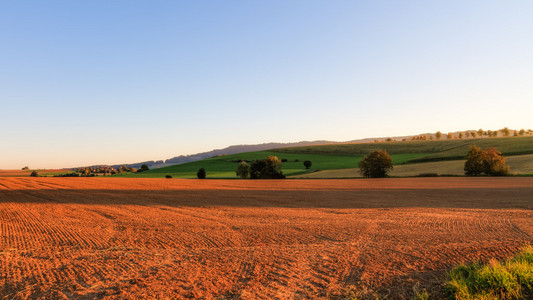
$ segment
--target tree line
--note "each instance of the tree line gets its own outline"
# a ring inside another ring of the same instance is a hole
[[[480,130],[472,130],[461,132],[455,133],[451,132],[443,134],[440,130],[433,134],[422,134],[406,138],[401,139],[401,141],[409,141],[407,140],[415,141],[438,140],[444,139],[448,140],[459,139],[480,138],[485,137],[492,138],[501,136],[502,137],[508,137],[515,136],[513,137],[524,136],[533,136],[533,129],[528,129],[512,130],[507,127],[502,128],[504,129],[494,130],[496,131],[479,129]],[[383,140],[376,139],[375,142],[381,142],[383,141],[388,142],[399,141],[392,138],[387,138]]]

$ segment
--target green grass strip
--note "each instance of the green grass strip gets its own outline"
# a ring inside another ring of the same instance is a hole
[[[487,264],[481,264],[477,262],[470,264],[465,264],[457,266],[449,273],[449,277],[446,285],[446,289],[452,299],[533,299],[533,247],[529,245],[522,248],[520,252],[514,256],[502,262],[496,261],[492,261]]]

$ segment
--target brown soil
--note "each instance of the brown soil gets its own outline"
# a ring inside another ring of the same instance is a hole
[[[21,176],[29,176],[31,172],[32,171],[24,170],[0,170],[0,177]]]
[[[29,177],[32,171],[33,170],[0,170],[0,177]],[[40,176],[43,175],[48,176],[52,176],[56,174],[60,174],[69,171],[68,169],[48,169],[44,170],[37,170]]]
[[[444,297],[442,284],[447,270],[456,263],[507,257],[524,244],[533,242],[533,178],[430,178],[363,180],[275,180],[269,181],[94,178],[0,178],[0,295],[6,298],[220,298],[335,298],[350,290],[365,296],[375,294],[397,298],[408,298],[413,295],[412,288],[418,284],[436,298]]]

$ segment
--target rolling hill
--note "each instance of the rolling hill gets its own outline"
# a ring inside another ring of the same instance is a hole
[[[484,148],[494,147],[503,152],[504,155],[511,156],[521,155],[525,158],[517,160],[522,164],[533,160],[533,156],[524,154],[533,154],[533,137],[522,137],[488,138],[452,140],[422,141],[388,142],[317,145],[312,145],[297,147],[289,147],[264,151],[259,151],[217,156],[198,161],[160,168],[141,173],[119,175],[126,177],[162,177],[170,175],[176,178],[196,178],[196,171],[200,168],[206,168],[208,178],[236,178],[235,169],[240,162],[266,158],[270,155],[274,155],[283,160],[283,173],[289,177],[302,176],[309,173],[321,172],[328,170],[355,169],[364,155],[374,150],[383,149],[389,152],[396,166],[400,165],[419,164],[418,168],[414,168],[409,172],[398,173],[398,176],[410,176],[422,173],[432,173],[449,174],[444,171],[440,171],[438,162],[442,162],[441,168],[446,171],[450,164],[441,161],[463,160],[470,145],[477,145]],[[313,164],[309,170],[305,169],[302,162],[306,160],[310,160]],[[340,176],[343,177],[356,177],[358,173],[354,171],[352,176]],[[434,162],[423,167],[424,162]],[[457,170],[457,162],[454,166],[453,170]],[[529,173],[527,168],[521,172]]]

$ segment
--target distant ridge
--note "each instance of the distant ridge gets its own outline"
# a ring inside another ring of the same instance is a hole
[[[128,163],[112,165],[110,166],[116,169],[122,166],[132,167],[138,169],[142,164],[146,164],[151,168],[156,168],[185,163],[201,160],[216,156],[240,153],[245,152],[249,152],[267,150],[279,148],[305,146],[314,145],[337,144],[342,142],[337,142],[322,140],[316,141],[305,141],[289,143],[274,143],[276,142],[248,145],[234,145],[221,149],[215,149],[210,151],[187,155],[182,155],[171,158],[170,159],[154,161],[146,161],[134,163]],[[87,166],[90,167],[97,167],[102,165]]]
[[[395,141],[410,140],[416,138],[424,137],[428,139],[435,137],[435,133],[425,133],[424,134],[388,137],[368,138],[339,142],[323,140],[294,142],[290,143],[278,143],[274,142],[268,143],[248,145],[234,145],[221,149],[215,149],[210,151],[187,155],[181,155],[166,160],[150,161],[146,161],[142,162],[111,165],[111,167],[118,168],[123,165],[134,168],[139,168],[142,164],[146,164],[151,168],[156,168],[202,160],[212,157],[246,152],[250,152],[293,147],[317,145],[340,144],[363,143],[391,141]],[[460,133],[465,134],[465,139],[469,138],[466,132],[478,132],[475,130],[449,132],[455,139]],[[498,130],[492,132],[501,137],[503,129]],[[529,129],[523,134],[533,136],[533,130]],[[517,136],[518,130],[507,129],[512,133]],[[96,167],[101,165],[96,165],[88,167]],[[444,137],[447,134],[443,133]]]
[[[267,143],[251,145],[234,145],[221,149],[216,149],[211,151],[205,152],[189,155],[182,155],[172,158],[165,160],[165,165],[181,164],[184,163],[201,160],[212,157],[216,156],[246,152],[249,152],[266,150],[289,147],[305,146],[314,145],[330,144],[334,144],[339,143],[330,141],[321,140],[319,141],[305,141],[290,143]]]
[[[362,143],[373,142],[375,138],[365,138],[367,139],[362,139],[343,142],[339,142],[323,140],[294,142],[290,143],[279,143],[273,142],[269,143],[246,145],[234,145],[221,149],[215,149],[210,151],[187,155],[181,155],[169,159],[156,161],[148,161],[136,163],[112,165],[112,167],[117,168],[124,165],[129,167],[138,168],[143,164],[147,165],[151,168],[156,168],[185,163],[197,161],[217,156],[248,152],[260,151],[281,148],[304,146],[334,144],[357,143]]]

